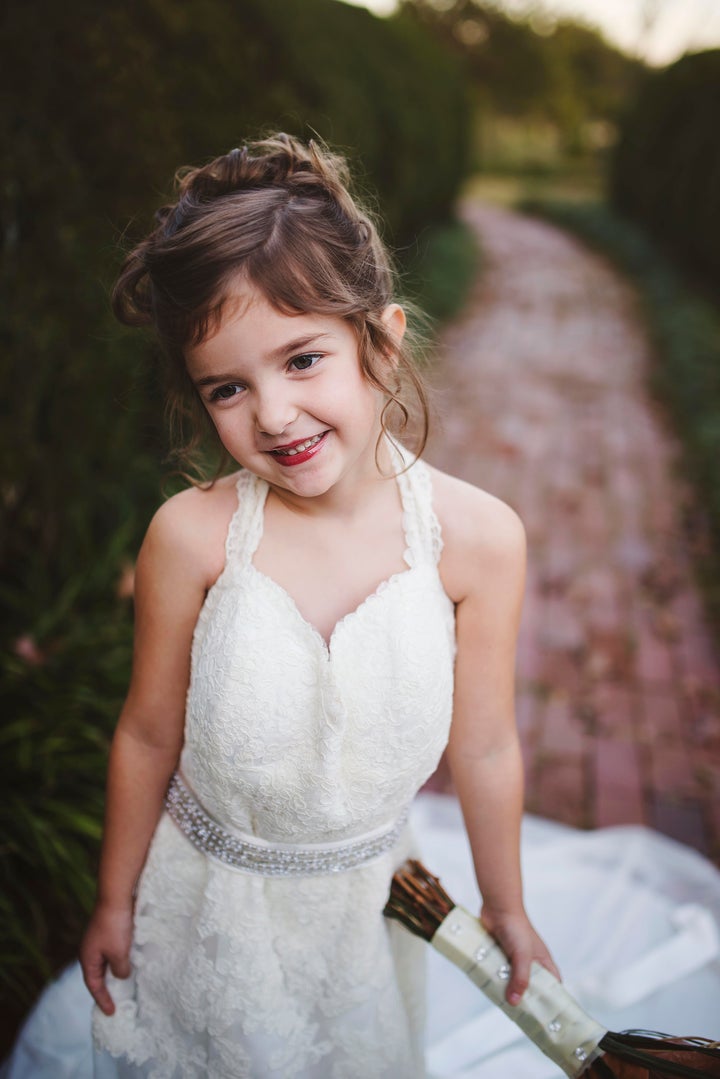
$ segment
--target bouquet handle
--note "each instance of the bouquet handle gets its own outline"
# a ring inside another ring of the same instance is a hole
[[[508,1004],[505,995],[510,972],[508,959],[493,937],[486,931],[477,918],[460,906],[455,906],[433,935],[431,945],[456,965],[551,1059],[569,1076],[575,1079],[603,1052],[598,1045],[608,1031],[584,1011],[553,974],[538,963],[533,963],[528,987],[518,1007]]]

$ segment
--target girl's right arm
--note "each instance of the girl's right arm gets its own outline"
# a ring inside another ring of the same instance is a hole
[[[203,491],[185,491],[162,506],[152,521],[138,557],[135,590],[135,638],[131,684],[113,740],[109,760],[105,822],[96,905],[79,953],[86,985],[103,1013],[112,1014],[115,1007],[104,982],[107,966],[117,978],[128,977],[134,889],[163,805],[164,795],[181,750],[192,635],[206,591],[215,575],[208,553],[207,515],[197,512],[199,499],[207,497]],[[205,529],[200,530],[205,515]]]

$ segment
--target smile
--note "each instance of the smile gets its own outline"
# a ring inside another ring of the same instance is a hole
[[[279,448],[269,451],[278,462],[284,466],[299,464],[311,458],[318,451],[328,432],[326,431],[307,439],[285,447]]]

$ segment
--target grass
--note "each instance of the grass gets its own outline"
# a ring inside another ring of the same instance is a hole
[[[401,274],[403,289],[408,298],[422,310],[433,324],[442,324],[458,314],[464,305],[480,268],[480,253],[476,237],[470,228],[460,221],[451,221],[430,227],[419,236],[413,248],[401,252]]]
[[[711,627],[720,648],[720,414],[720,308],[708,299],[700,284],[689,282],[641,229],[612,212],[604,203],[594,200],[534,197],[520,202],[520,209],[540,215],[575,233],[589,245],[609,257],[636,285],[654,349],[655,361],[651,369],[650,387],[669,415],[682,444],[682,467],[695,493],[695,506],[688,509],[686,529]]]
[[[524,173],[520,174],[496,173],[481,173],[471,178],[465,185],[464,196],[471,198],[476,198],[509,208],[513,208],[533,200],[551,200],[573,203],[584,201],[598,201],[602,198],[604,179],[599,168],[554,173]]]
[[[74,609],[62,611],[63,596],[58,599],[58,618],[50,619],[51,631],[45,634],[39,620],[0,655],[0,674],[5,722],[0,731],[0,776],[3,792],[0,820],[2,859],[0,863],[0,984],[4,1003],[0,1024],[0,1054],[10,1046],[17,1024],[45,981],[76,955],[79,941],[94,899],[96,869],[104,799],[104,781],[109,740],[126,687],[132,644],[131,612],[127,602],[116,598],[109,582],[107,602],[93,607],[82,599],[82,574],[79,569]]]

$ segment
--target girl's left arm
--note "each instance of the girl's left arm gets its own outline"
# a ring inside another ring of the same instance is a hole
[[[528,985],[531,961],[538,961],[559,976],[548,950],[531,925],[524,908],[520,863],[520,830],[523,808],[523,765],[515,718],[514,692],[516,647],[525,582],[526,542],[523,524],[511,508],[488,494],[461,486],[462,513],[450,513],[458,523],[446,541],[445,571],[456,598],[457,647],[454,706],[447,758],[464,816],[482,900],[481,921],[496,938],[511,961],[512,971],[506,994],[509,1003],[517,1004]]]

